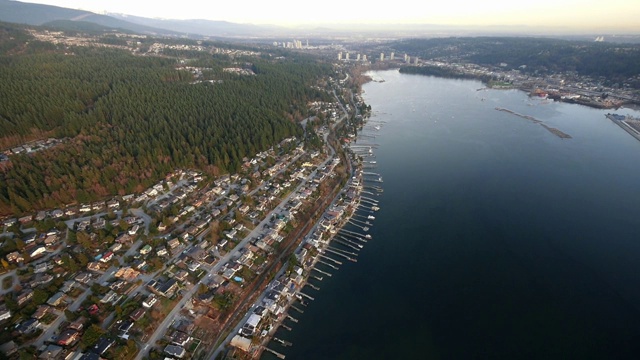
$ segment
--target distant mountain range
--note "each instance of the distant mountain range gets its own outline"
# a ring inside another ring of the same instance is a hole
[[[0,21],[31,25],[60,26],[65,29],[74,28],[68,21],[73,21],[97,24],[95,28],[116,29],[144,34],[178,36],[192,35],[218,37],[249,37],[278,32],[279,28],[275,26],[262,26],[247,24],[240,24],[222,21],[200,20],[175,20],[155,19],[118,14],[101,15],[91,12],[48,5],[28,3],[9,0],[0,0]],[[78,28],[87,28],[86,23]]]
[[[234,37],[239,36],[250,37],[260,35],[264,36],[267,33],[272,33],[281,32],[282,28],[275,26],[264,25],[242,24],[223,21],[218,21],[199,19],[181,20],[148,18],[122,14],[109,14],[109,16],[120,20],[155,28],[171,29],[170,30],[186,34],[194,34],[206,36],[223,37]]]
[[[373,37],[410,38],[427,37],[470,36],[530,36],[561,37],[587,40],[592,40],[605,34],[584,34],[563,28],[538,28],[523,26],[457,26],[430,24],[314,24],[304,27],[289,28],[272,25],[257,25],[198,19],[187,20],[157,19],[121,14],[97,14],[92,12],[47,5],[28,3],[10,0],[0,0],[0,21],[32,25],[44,25],[71,30],[95,31],[115,29],[122,31],[153,35],[225,38],[271,38],[275,39],[290,38],[306,39],[313,38],[336,38],[355,35]],[[605,41],[622,42],[640,42],[638,34],[618,36],[612,35],[605,36]]]

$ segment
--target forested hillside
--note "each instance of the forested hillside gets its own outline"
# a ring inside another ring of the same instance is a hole
[[[391,45],[398,53],[406,52],[422,59],[441,59],[449,61],[459,61],[496,66],[504,62],[507,68],[520,68],[523,72],[546,74],[569,71],[576,71],[579,75],[605,78],[609,83],[623,82],[640,75],[640,45],[634,44],[600,43],[538,38],[507,38],[479,37],[477,38],[451,38],[415,39],[399,41]]]
[[[231,60],[204,54],[193,64],[208,65],[203,77],[223,81],[194,83],[191,71],[178,70],[176,58],[134,56],[124,51],[93,48],[54,49],[37,44],[38,50],[14,45],[0,57],[0,143],[2,150],[35,139],[50,137],[68,138],[63,144],[47,150],[25,155],[11,155],[11,161],[0,164],[0,215],[56,207],[67,203],[92,201],[109,195],[129,193],[142,190],[176,168],[200,168],[211,173],[237,170],[243,158],[264,150],[284,138],[302,133],[293,119],[304,116],[307,101],[321,99],[327,95],[310,87],[321,77],[330,73],[330,67],[308,59],[290,58],[273,61],[267,57],[242,59],[238,66],[251,67],[256,76],[243,76],[223,72],[222,67],[231,64]]]

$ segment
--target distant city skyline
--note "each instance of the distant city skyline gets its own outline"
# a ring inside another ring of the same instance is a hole
[[[640,0],[538,0],[523,2],[512,0],[429,0],[418,3],[404,3],[393,6],[378,6],[372,2],[351,2],[328,0],[303,6],[296,0],[248,0],[241,3],[233,2],[209,2],[194,0],[184,0],[176,2],[105,0],[29,0],[24,2],[37,3],[98,12],[107,12],[154,18],[179,19],[202,19],[226,21],[238,23],[267,24],[283,26],[366,24],[426,24],[477,27],[498,26],[510,27],[519,26],[541,29],[545,28],[564,29],[571,31],[596,32],[601,31],[640,32]]]

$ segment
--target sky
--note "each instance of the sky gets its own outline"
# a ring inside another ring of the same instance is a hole
[[[521,26],[599,31],[604,30],[640,33],[640,0],[429,0],[415,0],[398,3],[385,1],[385,6],[379,5],[382,1],[326,0],[310,2],[295,0],[247,0],[241,1],[207,0],[154,1],[144,0],[22,0],[24,1],[92,11],[117,13],[157,18],[222,20],[230,22],[290,26],[326,24],[425,24],[467,26]]]

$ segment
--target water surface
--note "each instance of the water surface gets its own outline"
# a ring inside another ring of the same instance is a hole
[[[640,237],[638,231],[640,208],[640,142],[603,116],[607,111],[531,98],[518,90],[483,90],[480,82],[400,74],[396,71],[374,72],[374,78],[386,80],[364,85],[364,99],[375,111],[371,120],[384,122],[374,141],[380,145],[376,152],[377,170],[384,177],[384,192],[379,198],[381,206],[371,232],[373,238],[361,252],[358,262],[345,264],[332,277],[316,283],[322,290],[304,290],[315,297],[303,314],[292,313],[300,323],[288,323],[294,331],[278,330],[278,337],[294,342],[291,348],[269,345],[292,359],[514,359],[598,359],[640,358]],[[536,118],[571,135],[573,139],[560,139],[541,126],[507,113],[494,110],[499,106]]]

